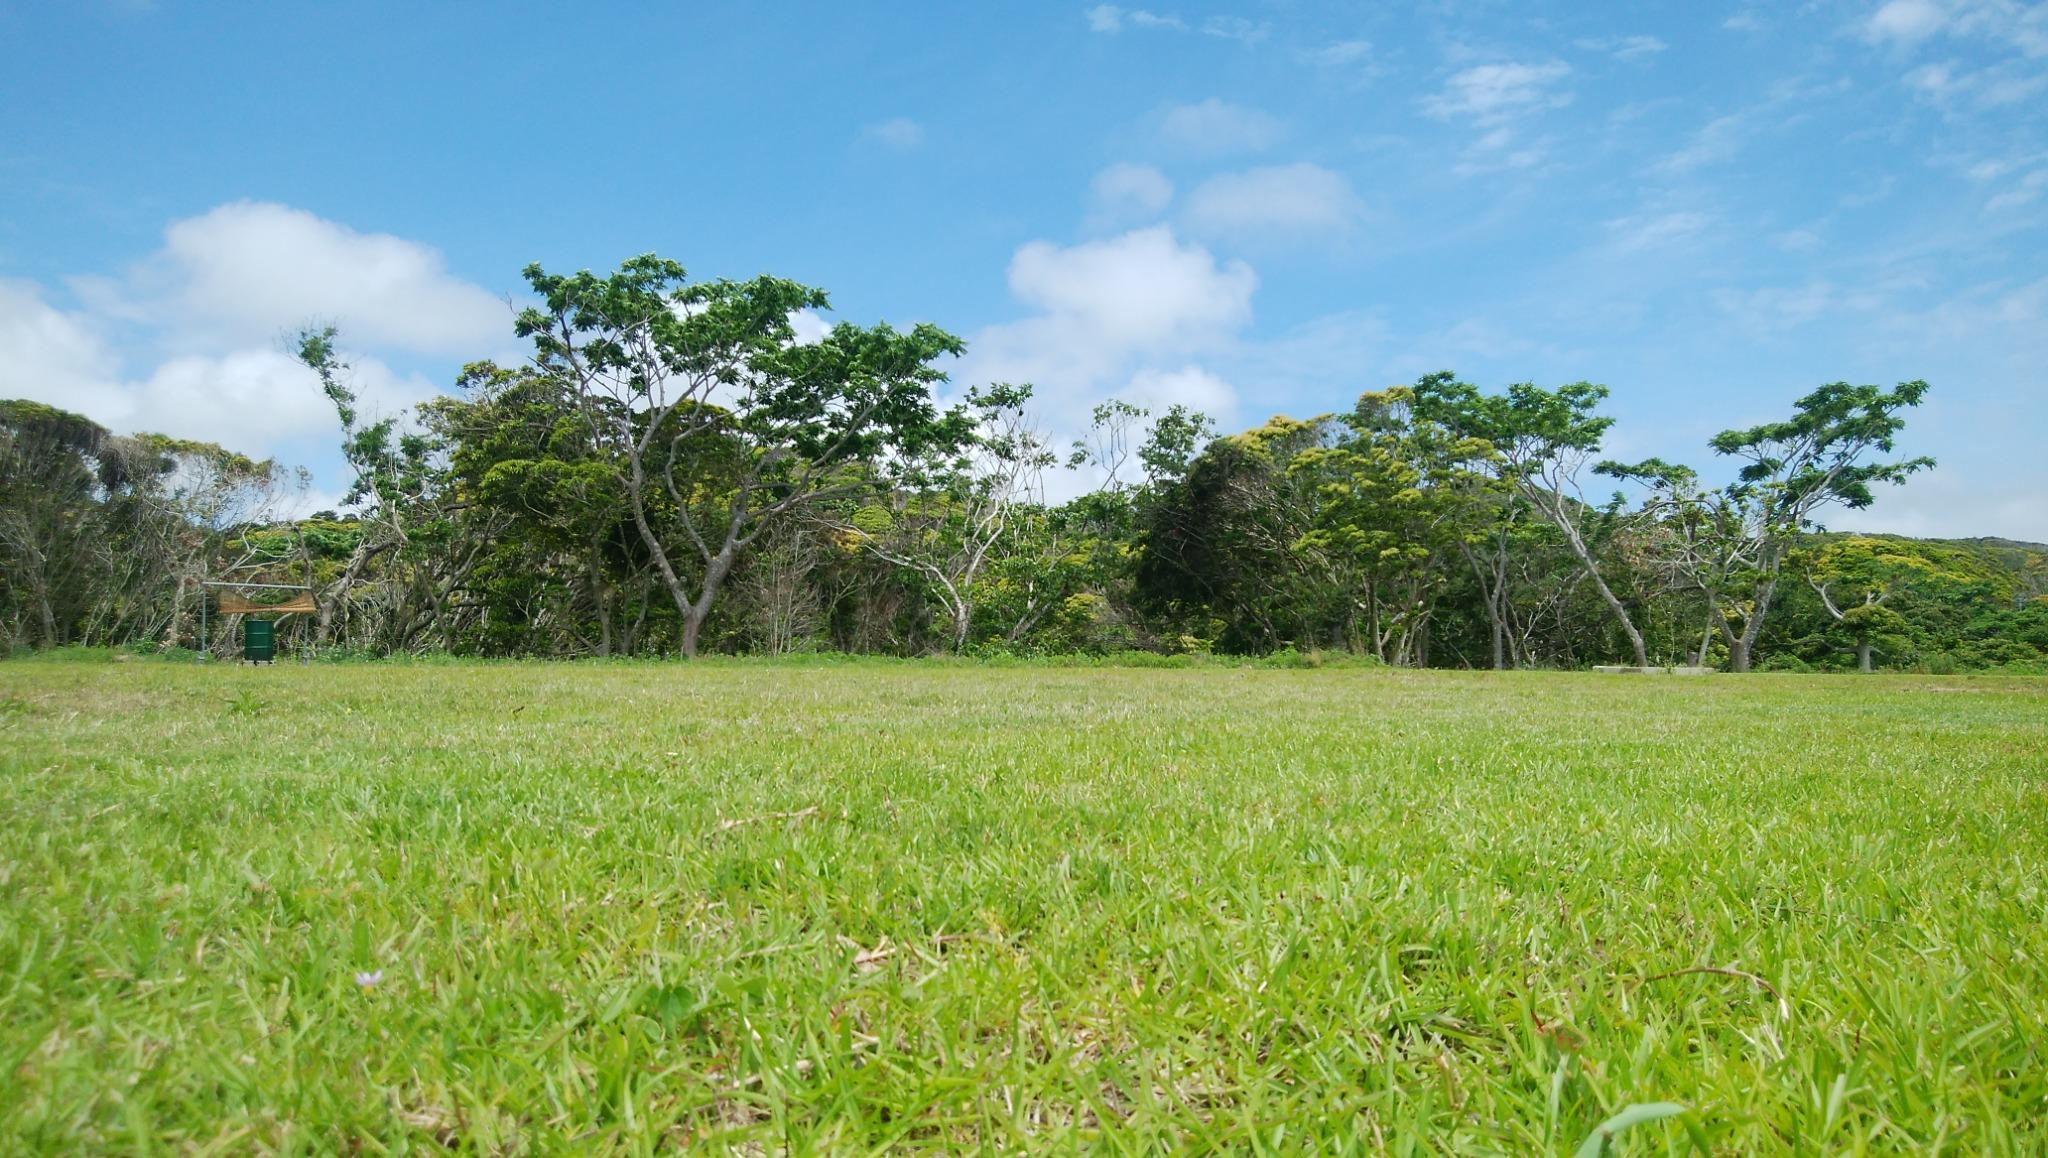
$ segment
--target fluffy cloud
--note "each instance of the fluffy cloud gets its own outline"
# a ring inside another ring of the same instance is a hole
[[[1211,416],[1231,415],[1235,410],[1237,401],[1235,389],[1223,379],[1197,365],[1189,364],[1175,369],[1144,368],[1133,374],[1121,395],[1124,400],[1159,413],[1174,405],[1182,405]]]
[[[0,397],[26,397],[83,410],[97,418],[99,413],[86,407],[108,401],[101,390],[119,374],[119,361],[89,319],[48,306],[39,287],[26,281],[0,280]]]
[[[1221,264],[1202,247],[1182,244],[1168,227],[1160,226],[1064,248],[1040,240],[1021,247],[1013,257],[1007,280],[1014,295],[1063,327],[1115,352],[1169,348],[1200,340],[1206,335],[1235,330],[1248,320],[1257,275],[1240,260]]]
[[[953,378],[962,385],[1004,381],[1034,384],[1037,417],[1061,442],[1084,434],[1092,405],[1113,395],[1158,409],[1177,403],[1193,406],[1228,423],[1235,418],[1236,393],[1227,381],[1202,363],[1206,358],[1228,356],[1249,319],[1257,277],[1244,262],[1220,262],[1203,247],[1183,242],[1165,225],[1071,246],[1032,241],[1017,251],[1008,270],[1011,294],[1031,311],[1025,318],[985,328],[970,338],[968,356]],[[1077,477],[1052,480],[1055,498],[1075,492],[1082,484]]]
[[[1174,190],[1172,182],[1155,167],[1120,162],[1097,173],[1091,184],[1093,214],[1098,221],[1115,222],[1154,217],[1164,210],[1171,201]]]
[[[511,344],[509,304],[449,273],[436,250],[386,234],[365,234],[283,205],[240,201],[169,225],[161,248],[119,277],[82,277],[69,282],[77,301],[60,305],[43,285],[0,280],[0,397],[27,397],[82,413],[118,432],[152,431],[213,441],[246,453],[331,457],[336,417],[315,376],[281,347],[280,335],[311,320],[340,326],[353,364],[350,379],[366,416],[392,415],[437,392],[425,376],[393,368],[389,358],[486,356]]]
[[[1207,155],[1220,155],[1263,151],[1279,139],[1283,131],[1282,123],[1267,113],[1213,98],[1198,103],[1181,105],[1169,108],[1161,119],[1160,134],[1165,142],[1184,151]]]
[[[1345,177],[1314,164],[1302,163],[1213,176],[1195,189],[1189,198],[1185,217],[1191,229],[1201,234],[1247,239],[1280,239],[1327,238],[1349,232],[1360,212],[1361,204]]]
[[[450,275],[439,252],[423,244],[386,234],[364,234],[301,210],[273,203],[236,202],[170,225],[162,249],[119,280],[81,279],[75,284],[88,303],[109,316],[177,329],[192,338],[222,343],[269,342],[280,332],[314,319],[339,325],[352,343],[432,355],[473,356],[505,343],[513,318],[508,303],[478,286]]]
[[[32,284],[0,282],[0,397],[26,397],[79,412],[120,433],[151,431],[218,442],[235,449],[263,454],[285,441],[334,431],[336,418],[314,375],[280,349],[256,348],[171,357],[138,376],[129,376],[103,325],[89,314],[55,308]],[[394,413],[433,393],[432,385],[416,375],[400,376],[376,358],[357,358],[350,377],[368,415]]]
[[[1942,5],[1931,0],[1890,0],[1874,12],[1863,25],[1864,36],[1874,41],[1888,41],[1910,44],[1919,42],[1939,31],[1949,22],[1950,16]]]

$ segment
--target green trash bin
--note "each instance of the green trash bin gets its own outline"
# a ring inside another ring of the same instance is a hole
[[[275,662],[275,622],[251,619],[244,622],[244,660],[253,663],[264,663]]]

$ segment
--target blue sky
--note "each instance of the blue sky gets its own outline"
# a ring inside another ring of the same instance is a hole
[[[839,318],[937,321],[971,342],[955,379],[1035,381],[1046,428],[1071,435],[1096,398],[1196,402],[1236,427],[1346,407],[1358,392],[1447,367],[1478,383],[1600,381],[1613,388],[1614,454],[1707,461],[1712,432],[1773,417],[1825,380],[1934,383],[1901,448],[1943,465],[1839,526],[2048,538],[2048,2],[2001,0],[1845,0],[1797,4],[1424,3],[1406,7],[1259,1],[1137,5],[281,5],[0,0],[0,393],[69,404],[115,427],[204,436],[313,467],[316,499],[341,490],[324,403],[281,353],[280,335],[309,318],[340,323],[367,396],[393,410],[445,385],[469,357],[517,357],[508,314],[524,263],[600,268],[652,249],[707,277],[772,272],[828,288]]]

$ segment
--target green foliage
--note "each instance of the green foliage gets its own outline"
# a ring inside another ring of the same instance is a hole
[[[217,574],[313,583],[318,611],[298,642],[346,655],[427,652],[568,657],[843,650],[862,653],[1364,655],[1398,666],[1578,667],[1631,655],[1639,664],[1708,663],[1911,668],[1940,653],[1965,669],[2048,663],[2048,550],[1989,542],[1939,558],[1918,548],[1832,546],[1817,517],[1830,507],[1856,508],[1930,464],[1891,455],[1927,384],[1826,385],[1797,400],[1789,419],[1721,433],[1710,446],[1741,463],[1736,481],[1716,489],[1681,462],[1595,463],[1612,423],[1604,385],[1516,383],[1489,394],[1445,371],[1361,396],[1346,414],[1274,418],[1232,435],[1183,405],[1156,414],[1115,398],[1096,405],[1066,464],[1093,472],[1098,488],[1055,506],[1041,497],[1054,456],[1028,383],[971,383],[942,404],[943,366],[965,347],[938,327],[839,324],[799,341],[794,315],[829,308],[823,291],[780,277],[693,282],[679,263],[644,254],[607,273],[524,270],[534,295],[513,326],[533,351],[526,365],[468,364],[449,395],[397,415],[365,416],[334,327],[307,327],[296,348],[333,406],[352,477],[345,513],[278,523],[268,501],[292,482],[286,471],[206,442],[107,431],[87,418],[38,403],[0,402],[0,647],[84,641],[197,647],[195,583]],[[1601,501],[1580,492],[1588,468],[1633,488]]]

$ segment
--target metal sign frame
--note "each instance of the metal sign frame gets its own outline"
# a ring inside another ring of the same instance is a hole
[[[212,655],[208,618],[208,604],[204,588],[219,588],[236,589],[237,604],[230,607],[223,598],[222,615],[240,615],[268,613],[281,615],[317,612],[312,586],[307,585],[201,580],[200,617],[200,648],[195,662],[203,661]],[[278,605],[258,605],[241,598],[239,592],[244,590],[277,590],[299,592],[301,597]]]

